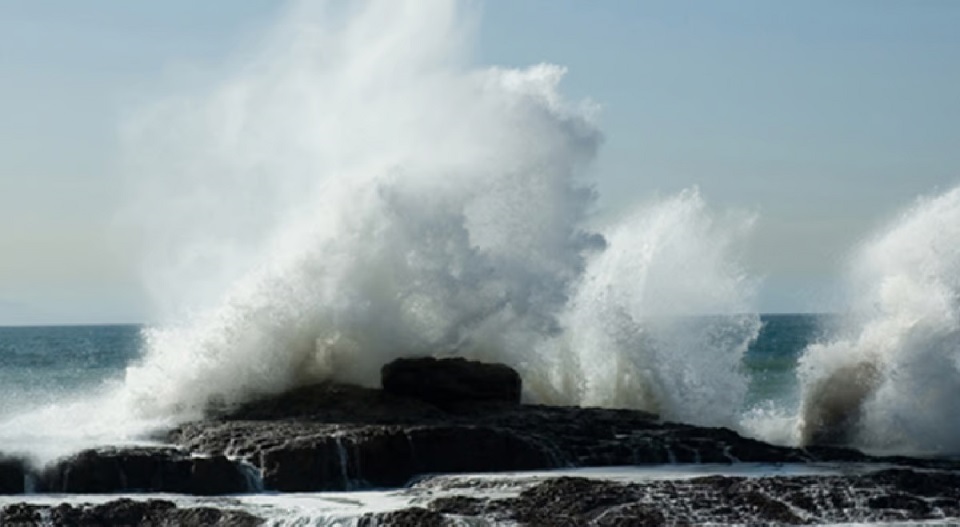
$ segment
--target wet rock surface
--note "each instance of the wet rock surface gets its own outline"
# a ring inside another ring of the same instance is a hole
[[[136,448],[107,448],[84,451],[60,460],[36,473],[29,474],[35,480],[36,492],[81,494],[98,493],[166,492],[199,495],[216,495],[246,492],[252,490],[250,469],[243,466],[240,462],[229,460],[223,456],[196,457],[178,449],[158,447]],[[20,492],[7,492],[13,495]]]
[[[347,490],[372,487],[400,487],[417,474],[530,470],[555,465],[548,450],[528,437],[495,427],[438,424],[406,426],[392,425],[338,425],[281,423],[271,427],[249,422],[228,422],[213,426],[206,423],[182,428],[177,434],[184,446],[203,452],[221,452],[246,459],[261,470],[265,489],[285,491]]]
[[[43,472],[40,479],[43,490],[49,492],[81,493],[156,492],[169,492],[202,495],[212,495],[244,492],[250,490],[247,477],[239,464],[220,455],[205,457],[192,457],[179,450],[158,448],[114,448],[108,449],[88,450],[61,461]]]
[[[242,511],[224,510],[211,507],[187,508],[179,508],[172,502],[164,500],[154,500],[138,501],[124,498],[97,505],[87,504],[73,505],[65,503],[53,506],[37,505],[22,503],[8,505],[0,510],[0,525],[14,527],[55,527],[138,526],[172,527],[176,526],[191,527],[211,526],[252,527],[262,525],[265,521]]]
[[[427,508],[449,517],[536,526],[741,524],[792,525],[853,522],[866,523],[948,519],[960,516],[960,474],[940,472],[919,472],[909,469],[891,469],[859,476],[807,476],[743,477],[711,476],[683,480],[653,481],[626,484],[594,479],[568,477],[549,479],[523,491],[516,498],[487,499],[465,496],[446,497],[432,501]]]
[[[456,525],[439,512],[418,507],[413,507],[392,512],[375,514],[367,514],[361,517],[357,523],[358,527],[444,527]]]
[[[624,483],[585,477],[547,477],[525,482],[491,476],[482,480],[430,478],[403,492],[415,497],[416,506],[387,512],[359,514],[351,520],[327,518],[334,524],[405,527],[409,526],[502,525],[546,526],[725,525],[793,525],[849,523],[872,524],[922,521],[948,524],[960,517],[960,474],[937,470],[895,468],[866,473],[839,475],[711,476]],[[259,525],[269,520],[239,510],[209,507],[178,507],[170,501],[121,499],[98,505],[81,504],[37,505],[18,503],[0,507],[0,525]],[[302,524],[328,524],[304,519]]]
[[[625,483],[575,477],[542,478],[519,487],[496,476],[484,481],[466,478],[467,485],[421,499],[427,477],[406,491],[418,496],[415,507],[392,512],[360,514],[357,525],[482,525],[503,522],[527,525],[681,525],[703,523],[787,524],[932,520],[960,517],[960,462],[902,457],[872,457],[851,449],[832,447],[788,448],[746,438],[728,429],[699,427],[662,421],[654,415],[638,411],[521,405],[514,398],[514,377],[496,368],[476,367],[465,361],[420,361],[401,363],[400,373],[385,371],[385,385],[391,375],[442,365],[434,374],[453,367],[455,379],[487,375],[490,386],[472,379],[459,393],[451,383],[443,397],[420,393],[410,386],[381,390],[327,383],[304,387],[227,410],[205,420],[182,425],[169,433],[170,447],[106,448],[84,451],[36,471],[16,459],[0,458],[0,494],[20,494],[33,487],[39,492],[72,494],[162,492],[202,495],[237,494],[264,490],[280,492],[398,488],[423,475],[532,470],[567,467],[623,465],[846,462],[871,464],[880,471],[829,476],[707,477]],[[180,508],[168,501],[122,499],[99,505],[6,505],[0,513],[0,525],[258,525],[262,520],[245,513],[208,507]],[[513,486],[514,493],[493,498],[484,490]]]
[[[250,404],[214,419],[183,425],[171,433],[171,440],[189,451],[242,458],[262,471],[265,489],[288,491],[346,490],[371,487],[398,487],[419,474],[524,470],[582,466],[645,465],[670,463],[799,462],[823,461],[894,462],[920,466],[946,463],[902,458],[880,460],[850,449],[827,447],[800,449],[776,446],[746,438],[728,429],[699,427],[660,421],[653,415],[638,411],[523,405],[482,401],[452,403],[440,407],[424,401],[372,389],[326,384],[302,388],[277,398]]]

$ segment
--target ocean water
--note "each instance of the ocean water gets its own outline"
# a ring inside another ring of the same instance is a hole
[[[807,346],[821,340],[836,320],[837,316],[824,314],[767,314],[760,317],[763,325],[755,341],[751,344],[743,358],[742,366],[746,372],[749,386],[745,403],[746,409],[771,404],[786,406],[796,404],[799,391],[797,372],[798,361]]]
[[[44,406],[70,400],[80,394],[94,390],[103,385],[122,380],[126,367],[142,353],[143,342],[140,326],[132,325],[55,326],[0,327],[0,417],[21,412],[26,408]]]

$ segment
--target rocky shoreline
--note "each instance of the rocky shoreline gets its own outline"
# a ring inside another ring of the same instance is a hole
[[[397,522],[406,514],[418,522],[400,525],[450,525],[449,518],[483,520],[488,522],[543,526],[620,525],[763,524],[794,525],[829,523],[867,523],[944,520],[960,516],[960,506],[957,496],[960,474],[935,471],[922,473],[907,469],[889,469],[857,476],[800,476],[748,477],[710,476],[676,480],[623,483],[576,477],[551,478],[522,491],[517,497],[502,499],[478,499],[467,495],[439,498],[418,509],[409,509],[382,516]]]
[[[9,505],[0,510],[0,525],[14,527],[52,526],[57,527],[92,526],[183,526],[252,527],[264,524],[264,520],[242,511],[220,509],[212,507],[202,507],[180,508],[169,500],[151,499],[143,501],[122,498],[101,504],[91,504],[75,505],[64,503],[53,506],[47,506],[24,503]]]
[[[358,525],[441,525],[456,518],[538,525],[625,525],[747,522],[804,523],[859,521],[876,522],[960,517],[960,464],[950,461],[900,457],[872,457],[851,449],[832,447],[789,448],[767,444],[722,428],[707,428],[661,421],[656,416],[639,411],[520,405],[520,378],[508,367],[457,360],[411,359],[385,366],[383,390],[328,383],[303,387],[172,429],[168,447],[105,448],[81,452],[37,471],[18,459],[0,458],[0,494],[52,493],[101,494],[171,493],[204,496],[268,492],[307,492],[402,488],[417,476],[631,465],[852,462],[888,468],[868,474],[747,478],[716,476],[677,481],[621,483],[569,477],[548,478],[507,498],[493,499],[464,494],[436,499],[418,507],[365,516]],[[116,523],[95,518],[112,518],[129,525],[257,524],[261,519],[235,511],[219,511],[226,519],[159,501],[132,501],[126,498],[105,504],[48,506],[12,503],[0,510],[1,525],[92,525]]]

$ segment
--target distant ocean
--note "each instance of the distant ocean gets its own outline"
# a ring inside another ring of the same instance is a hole
[[[138,358],[142,352],[141,326],[135,325],[83,325],[79,326],[52,326],[0,327],[0,416],[17,412],[28,406],[44,406],[68,399],[74,394],[91,390],[108,381],[122,379],[127,365]]]

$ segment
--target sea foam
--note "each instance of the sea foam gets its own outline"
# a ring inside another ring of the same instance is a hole
[[[809,346],[801,357],[799,369],[802,390],[797,432],[799,442],[838,442],[881,451],[949,453],[960,452],[960,423],[954,413],[956,397],[960,390],[960,187],[937,196],[922,198],[857,250],[850,267],[850,314],[844,328],[832,339]]]
[[[641,204],[608,226],[595,221],[592,163],[602,142],[597,104],[566,99],[559,88],[566,69],[545,63],[521,69],[474,66],[472,44],[477,17],[470,5],[445,0],[295,4],[265,37],[204,84],[166,94],[133,114],[123,128],[129,205],[122,217],[143,242],[143,276],[159,321],[146,330],[144,356],[129,367],[121,387],[80,400],[82,411],[52,408],[29,415],[30,433],[65,438],[81,413],[95,414],[90,437],[106,443],[111,433],[156,427],[202,416],[208,410],[325,379],[376,386],[381,365],[405,355],[459,356],[506,363],[521,371],[528,401],[627,407],[657,411],[667,418],[712,425],[734,425],[747,385],[739,369],[740,359],[760,327],[754,304],[755,284],[737,260],[753,217],[710,208],[696,189]],[[6,435],[24,431],[0,426]]]
[[[588,226],[595,199],[590,168],[601,141],[595,103],[567,100],[559,89],[565,68],[543,64],[520,70],[473,66],[469,60],[474,13],[457,2],[355,3],[346,13],[304,4],[293,9],[248,62],[204,90],[165,99],[143,112],[130,128],[129,145],[136,177],[135,217],[152,243],[144,274],[168,322],[148,332],[146,357],[128,371],[127,386],[142,413],[200,412],[214,401],[227,404],[324,378],[375,386],[381,364],[403,355],[455,355],[506,362],[522,372],[529,400],[641,407],[695,422],[727,422],[736,410],[746,385],[736,370],[740,357],[760,327],[753,303],[753,285],[734,258],[753,218],[711,210],[695,189],[642,206],[611,227]]]

